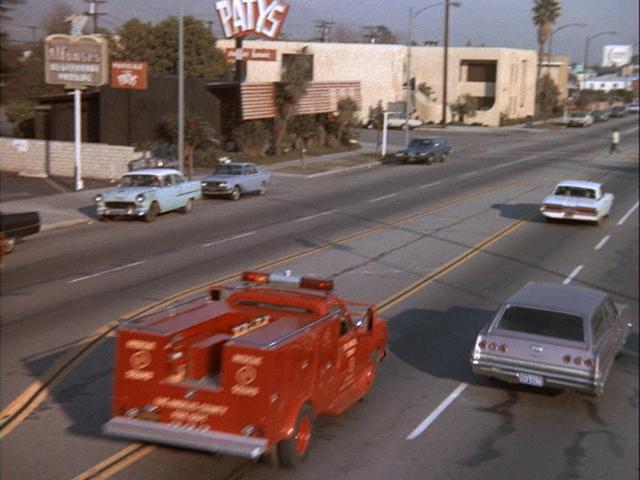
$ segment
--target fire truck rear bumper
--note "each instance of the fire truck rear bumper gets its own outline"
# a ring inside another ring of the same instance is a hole
[[[122,417],[115,417],[103,426],[103,432],[108,435],[153,443],[158,443],[181,447],[245,457],[254,459],[265,453],[268,447],[268,440],[264,438],[258,438],[213,431],[201,431],[168,424]]]

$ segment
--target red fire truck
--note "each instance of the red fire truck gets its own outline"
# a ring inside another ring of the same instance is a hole
[[[103,427],[106,434],[132,439],[254,458],[270,452],[275,454],[281,465],[291,466],[299,463],[307,454],[314,418],[320,414],[338,415],[362,398],[372,386],[378,365],[385,356],[387,343],[387,322],[378,317],[374,306],[343,300],[332,293],[334,281],[283,274],[244,272],[241,286],[234,288],[213,287],[207,296],[124,324],[118,331],[115,375],[111,420]]]

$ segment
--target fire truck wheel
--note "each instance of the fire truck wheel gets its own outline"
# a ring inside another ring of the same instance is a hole
[[[308,453],[308,449],[312,434],[313,426],[313,411],[310,405],[305,403],[301,408],[296,419],[294,432],[291,437],[280,442],[278,446],[278,452],[281,465],[288,467],[294,467],[301,463],[306,457]]]

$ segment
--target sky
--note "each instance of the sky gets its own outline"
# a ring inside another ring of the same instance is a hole
[[[601,63],[603,45],[633,45],[634,54],[638,52],[639,0],[559,0],[563,12],[556,23],[557,27],[572,23],[584,23],[586,27],[569,27],[556,33],[553,40],[553,53],[571,56],[573,61],[582,62],[587,37],[606,31],[616,31],[617,35],[604,35],[594,39],[590,46],[590,63]],[[450,42],[452,46],[480,45],[532,49],[537,49],[535,28],[531,20],[532,0],[459,0],[462,6],[451,9],[450,26]],[[367,25],[385,25],[402,39],[407,40],[410,7],[416,10],[439,1],[397,0],[285,0],[291,8],[282,33],[298,40],[312,37],[314,21],[322,20],[335,22],[337,26],[357,31]],[[99,11],[108,13],[99,19],[99,25],[112,29],[116,28],[128,19],[134,17],[154,23],[178,12],[178,0],[107,0],[99,5]],[[80,14],[87,9],[87,4],[80,0],[26,0],[12,12],[13,20],[2,26],[17,40],[30,40],[32,33],[28,26],[41,25],[48,12],[56,2],[66,3]],[[443,29],[443,7],[433,7],[415,17],[412,38],[419,43],[430,40],[442,41]],[[185,14],[192,15],[205,21],[213,21],[214,32],[220,37],[221,29],[214,11],[214,0],[184,0]]]

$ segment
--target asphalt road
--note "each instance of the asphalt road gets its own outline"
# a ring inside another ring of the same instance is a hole
[[[541,198],[562,178],[596,178],[617,196],[613,213],[601,226],[546,224],[537,216],[388,311],[391,354],[379,372],[376,385],[367,399],[340,417],[319,419],[310,459],[299,472],[277,471],[282,478],[522,478],[638,478],[638,209],[619,226],[619,222],[638,202],[637,121],[634,117],[582,130],[448,135],[455,149],[448,163],[429,166],[388,166],[312,179],[276,177],[270,194],[233,203],[213,200],[199,203],[192,215],[166,214],[151,225],[134,222],[111,222],[45,233],[20,246],[2,269],[2,403],[3,409],[89,333],[130,311],[184,289],[374,227],[368,234],[329,246],[271,268],[334,276],[339,293],[362,301],[379,302],[536,209]],[[492,383],[471,375],[467,356],[475,335],[503,299],[529,280],[561,281],[582,265],[574,282],[610,291],[616,300],[630,304],[636,323],[624,355],[617,363],[604,396],[599,400],[571,392],[544,392]],[[126,448],[130,444],[102,437],[99,427],[108,419],[113,350],[113,339],[107,339],[57,384],[43,402],[1,442],[2,475],[6,478],[72,478]],[[235,458],[165,448],[145,447],[141,454],[104,475],[119,478],[273,478],[273,468]],[[438,419],[412,441],[406,437],[455,390],[460,393]],[[619,126],[627,156],[605,154],[609,128]],[[402,132],[394,132],[391,140],[400,143]],[[415,217],[399,223],[397,219],[414,213]],[[608,234],[607,243],[595,250]]]

